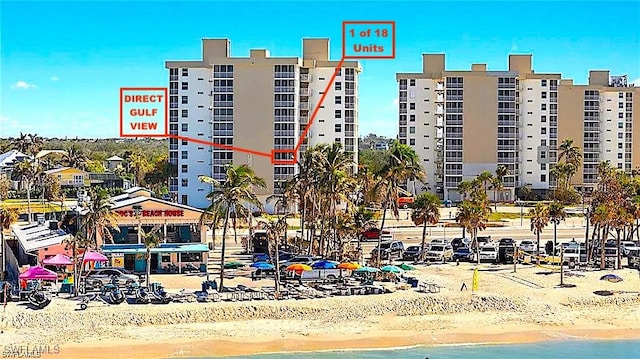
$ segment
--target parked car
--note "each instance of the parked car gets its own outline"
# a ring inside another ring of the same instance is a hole
[[[450,245],[451,243],[451,241],[447,239],[441,238],[436,238],[438,239],[434,239],[429,242],[429,245]]]
[[[483,246],[491,243],[491,236],[477,236],[476,241],[477,241],[477,245],[475,242],[471,242],[470,248],[474,250],[475,250],[479,247],[483,247]]]
[[[462,238],[458,237],[460,238],[454,238],[451,242],[452,248],[453,246],[454,251],[459,248],[462,247],[468,246],[471,240],[467,238]]]
[[[340,277],[341,273],[341,269],[314,269],[312,270],[299,272],[291,271],[287,273],[284,279],[293,280],[310,281],[327,280],[329,281],[336,280]]]
[[[496,262],[498,257],[498,248],[492,245],[486,245],[481,247],[479,252],[480,262]]]
[[[520,250],[529,254],[535,254],[536,252],[536,242],[529,240],[522,240],[519,246],[519,250]]]
[[[458,248],[454,250],[453,256],[453,260],[468,261],[472,261],[474,257],[474,252],[468,247],[464,246]]]
[[[401,258],[404,252],[404,246],[403,242],[399,241],[389,241],[381,243],[381,249],[380,257],[386,259],[395,257],[399,257]],[[371,255],[373,257],[377,257],[379,248],[377,246],[372,250]]]
[[[144,275],[140,275],[125,269],[119,268],[99,268],[91,271],[85,274],[84,277],[88,286],[95,288],[101,288],[105,285],[111,283],[112,276],[117,276],[119,286],[126,286],[133,283],[140,283],[144,282]]]
[[[419,258],[419,257],[421,253],[421,246],[419,245],[414,245],[416,246],[411,246],[407,247],[402,256],[403,261],[413,261]],[[426,253],[426,249],[425,247],[425,251]]]
[[[441,262],[449,261],[453,259],[453,247],[449,244],[441,245],[440,243],[435,245],[431,245],[428,250],[426,254],[426,259],[429,261],[443,261]]]
[[[371,228],[361,232],[361,240],[364,241],[371,240],[375,240],[379,239],[381,233],[379,228]],[[387,230],[383,230],[381,234],[390,234],[391,232]]]
[[[622,255],[626,257],[630,254],[629,253],[630,250],[638,247],[638,245],[636,242],[630,241],[621,241],[621,247]]]

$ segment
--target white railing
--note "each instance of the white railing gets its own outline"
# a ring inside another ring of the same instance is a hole
[[[303,82],[311,82],[312,78],[312,75],[308,74],[300,74],[300,81]]]

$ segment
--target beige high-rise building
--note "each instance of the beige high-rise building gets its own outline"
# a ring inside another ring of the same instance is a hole
[[[563,79],[559,73],[538,74],[532,70],[532,55],[509,55],[507,71],[488,71],[486,64],[472,64],[471,70],[459,71],[445,70],[445,54],[423,54],[423,68],[421,73],[398,73],[396,77],[399,85],[399,140],[415,149],[422,161],[427,174],[427,185],[413,184],[418,192],[425,189],[438,194],[443,198],[457,201],[462,199],[456,188],[461,181],[471,179],[486,170],[494,173],[499,166],[504,166],[509,170],[503,181],[505,190],[496,194],[499,200],[514,201],[516,188],[527,186],[538,192],[545,193],[554,185],[549,172],[558,161],[558,147],[563,140],[569,138],[584,151],[584,163],[572,180],[578,189],[591,188],[597,180],[596,167],[600,161],[610,161],[613,166],[625,170],[630,170],[640,165],[640,130],[633,131],[634,124],[640,128],[639,88],[627,85],[625,76],[609,76],[609,71],[590,71],[589,85],[574,85],[572,81]]]
[[[231,57],[229,39],[202,39],[202,60],[192,61],[167,61],[165,66],[169,69],[170,112],[169,127],[170,134],[266,153],[276,150],[293,150],[306,127],[339,62],[330,60],[328,38],[316,39],[303,39],[303,57],[271,57],[266,49],[251,49],[248,57]],[[267,181],[268,189],[258,194],[264,199],[268,195],[278,192],[281,184],[296,173],[298,166],[291,164],[272,164],[271,158],[236,150],[226,149],[182,139],[169,138],[169,161],[177,165],[177,172],[170,179],[170,191],[180,203],[204,208],[210,203],[205,197],[212,188],[198,180],[198,175],[205,175],[224,181],[224,167],[227,163],[248,164]],[[361,69],[357,61],[345,61],[342,66],[298,152],[303,153],[308,146],[320,143],[340,142],[345,150],[354,154],[354,163],[357,163],[358,141],[358,76]],[[280,154],[276,154],[276,159],[287,159]]]

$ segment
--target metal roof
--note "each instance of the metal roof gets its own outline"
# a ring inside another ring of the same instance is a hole
[[[164,243],[157,247],[151,249],[151,253],[185,253],[204,252],[208,252],[209,248],[207,244],[198,243],[196,244],[184,244]],[[146,248],[140,244],[109,244],[101,246],[103,253],[107,254],[118,253],[131,254],[146,253]]]
[[[31,252],[46,247],[60,244],[65,240],[73,237],[62,229],[52,230],[49,227],[49,221],[47,221],[42,224],[35,223],[24,225],[15,225],[11,226],[12,232],[18,240],[18,241],[25,252]]]

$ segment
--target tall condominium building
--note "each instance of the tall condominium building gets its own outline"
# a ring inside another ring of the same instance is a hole
[[[422,161],[427,174],[425,189],[438,194],[444,199],[461,200],[456,186],[462,181],[473,178],[485,170],[495,173],[497,166],[504,166],[509,170],[503,181],[505,190],[496,195],[499,200],[510,201],[515,199],[515,188],[529,186],[536,191],[545,192],[555,185],[550,177],[550,171],[558,160],[558,147],[563,139],[569,138],[584,151],[584,163],[572,180],[578,189],[591,189],[597,180],[596,167],[599,162],[609,160],[613,166],[627,171],[640,165],[640,128],[639,88],[627,85],[625,76],[609,76],[609,71],[589,71],[589,85],[575,85],[572,80],[561,79],[561,74],[539,74],[532,71],[532,55],[510,55],[508,71],[488,71],[485,64],[473,64],[470,71],[445,71],[445,54],[423,54],[423,68],[421,73],[398,73],[396,77],[399,85],[399,140],[415,149]],[[415,185],[418,192],[422,185]]]
[[[169,134],[267,153],[273,150],[294,150],[340,61],[329,60],[329,39],[303,39],[303,57],[271,57],[265,49],[251,49],[248,57],[231,57],[229,39],[203,39],[201,61],[167,61],[165,66],[169,69],[170,116],[169,121]],[[267,181],[268,189],[257,194],[262,198],[279,191],[282,183],[297,172],[295,164],[272,164],[272,158],[213,146],[179,138],[169,138],[169,161],[177,166],[177,172],[170,178],[170,191],[180,203],[203,208],[210,202],[205,198],[211,187],[198,181],[198,176],[205,175],[224,181],[224,166],[229,163],[250,165],[258,175]],[[345,150],[354,154],[354,163],[357,163],[358,141],[358,75],[361,70],[357,61],[345,61],[327,94],[308,133],[299,149],[300,154],[314,144],[340,142]],[[286,153],[276,153],[276,160],[287,160]]]

